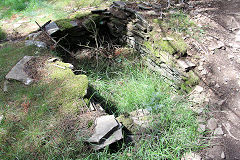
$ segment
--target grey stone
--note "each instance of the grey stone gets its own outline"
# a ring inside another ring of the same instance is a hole
[[[118,7],[122,9],[126,7],[126,3],[122,1],[114,1],[113,4]]]
[[[149,118],[150,112],[146,109],[141,109],[134,111],[130,113],[130,117],[131,117],[134,123],[144,128],[147,128],[149,125],[149,120],[150,116]]]
[[[58,58],[53,58],[46,60],[50,63],[51,63],[55,62],[59,60]]]
[[[214,51],[215,49],[219,49],[224,47],[224,43],[221,41],[211,41],[209,48],[210,51]]]
[[[202,89],[204,88],[200,86],[198,85],[197,85],[194,90],[199,93],[203,92],[204,89]]]
[[[206,130],[206,126],[203,124],[199,124],[198,132],[199,131],[200,132],[204,132]]]
[[[8,91],[8,86],[7,86],[9,82],[6,80],[4,82],[3,91],[6,92]]]
[[[50,35],[51,35],[56,32],[60,30],[60,29],[55,22],[53,22],[49,23],[49,24],[45,26],[46,32]]]
[[[180,159],[183,160],[202,160],[201,156],[195,153],[187,153]]]
[[[88,142],[93,143],[102,143],[100,142],[106,140],[109,136],[110,135],[114,132],[119,128],[119,124],[114,117],[114,115],[108,115],[106,116],[102,116],[96,119],[95,124],[96,122],[95,132],[88,140]]]
[[[215,135],[223,135],[224,134],[223,131],[221,127],[219,127],[215,129],[214,134]]]
[[[46,48],[47,47],[46,43],[45,43],[41,41],[40,41],[26,40],[25,43],[26,46],[34,45],[40,48]]]
[[[196,68],[196,65],[189,61],[185,60],[179,60],[181,59],[177,60],[178,65],[185,71],[188,71],[194,68],[195,66]]]
[[[226,157],[224,152],[221,153],[221,158],[223,159],[227,158]]]
[[[194,111],[198,114],[199,114],[203,113],[204,109],[205,108],[198,108]]]
[[[120,140],[123,139],[122,128],[122,127],[120,124],[118,129],[119,130],[117,130],[108,138],[101,144],[97,145],[94,146],[94,149],[97,150],[101,149],[107,146]]]
[[[17,80],[22,82],[26,85],[30,85],[33,81],[33,79],[29,77],[27,73],[25,72],[24,67],[28,61],[29,62],[33,57],[34,56],[24,56],[11,70],[6,76],[5,78],[8,79]]]
[[[170,37],[163,37],[162,40],[167,41],[173,41],[174,39]]]
[[[207,123],[207,127],[211,130],[215,130],[217,127],[217,122],[215,118],[210,118],[212,119],[209,119]]]
[[[203,66],[200,65],[198,68],[199,71],[202,71],[204,69]]]
[[[204,69],[201,71],[201,75],[207,75],[207,71],[208,70]]]
[[[28,39],[30,40],[34,40],[43,32],[41,31],[40,31],[36,33],[32,33],[28,35]]]

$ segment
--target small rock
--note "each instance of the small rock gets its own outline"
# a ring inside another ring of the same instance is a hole
[[[204,108],[198,108],[196,109],[193,110],[199,115],[203,113],[202,112],[204,111]]]
[[[221,158],[223,159],[227,158],[226,157],[224,152],[221,153]]]
[[[218,83],[214,86],[217,88],[220,88],[219,84]]]
[[[212,119],[209,119],[207,123],[207,127],[211,130],[215,130],[217,127],[217,122],[215,118],[210,118]]]
[[[40,41],[26,40],[25,43],[26,46],[34,45],[40,48],[46,48],[47,47],[46,43],[45,43],[41,41]]]
[[[207,75],[207,70],[205,68],[203,71],[202,69],[201,75]]]
[[[197,85],[194,90],[199,93],[203,92],[204,89],[202,89],[204,88],[200,86],[198,85]]]
[[[198,69],[200,71],[202,71],[204,69],[203,66],[199,66]]]
[[[145,15],[154,16],[160,16],[160,14],[159,14],[155,11],[148,11],[144,13]]]
[[[181,159],[182,160],[202,160],[201,156],[195,153],[188,153],[184,155]]]
[[[41,31],[40,31],[36,33],[32,33],[28,35],[28,39],[30,40],[34,40],[43,32]]]
[[[198,131],[200,132],[204,132],[206,129],[206,125],[202,124],[199,124]]]
[[[134,123],[144,128],[147,128],[149,125],[149,118],[150,112],[146,109],[141,109],[134,111],[130,113],[130,117],[131,117]]]
[[[6,86],[10,83],[6,80],[5,79],[4,84],[3,91],[6,92],[8,91],[8,87]]]
[[[58,58],[52,58],[48,60],[46,60],[50,63],[51,63],[55,62],[59,60]]]
[[[216,49],[224,48],[224,43],[223,42],[218,40],[219,41],[212,41],[210,44],[209,50],[212,51],[214,51]]]
[[[224,134],[223,131],[221,127],[219,127],[215,129],[214,134],[215,135],[223,135]]]
[[[217,67],[220,72],[221,70],[221,68],[219,67]]]
[[[173,41],[174,39],[170,37],[165,37],[163,38],[162,39],[162,40],[167,41]]]
[[[179,60],[181,59],[177,60],[178,65],[185,71],[187,72],[192,69],[196,67],[196,65],[189,61],[185,60]]]

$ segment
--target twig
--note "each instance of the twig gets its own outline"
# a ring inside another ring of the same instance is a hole
[[[64,47],[56,42],[57,41],[53,39],[41,26],[35,21],[35,22],[43,33],[45,33],[55,44],[56,47],[57,45],[61,48],[68,53],[73,57],[75,57],[75,55]]]

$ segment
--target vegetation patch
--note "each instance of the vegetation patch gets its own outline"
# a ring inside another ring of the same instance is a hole
[[[6,34],[2,29],[0,26],[0,41],[6,39]]]
[[[75,75],[69,67],[69,64],[61,62],[55,62],[54,64],[50,63],[47,70],[48,70],[49,76],[53,84],[54,83],[57,87],[58,85],[58,90],[54,90],[54,95],[52,100],[57,104],[62,107],[61,109],[63,113],[79,113],[80,109],[81,108],[86,107],[84,102],[82,98],[86,95],[86,91],[88,87],[88,81],[86,76],[84,75]]]

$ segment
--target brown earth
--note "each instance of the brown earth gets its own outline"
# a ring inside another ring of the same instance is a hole
[[[206,33],[202,39],[202,43],[198,45],[200,49],[198,53],[199,59],[197,59],[199,66],[204,67],[198,71],[203,82],[202,86],[206,88],[207,92],[211,94],[209,104],[209,117],[214,117],[217,121],[218,126],[223,130],[223,134],[217,135],[212,134],[211,142],[210,146],[202,152],[202,157],[205,159],[221,159],[236,160],[240,159],[240,91],[240,40],[239,42],[240,34],[240,0],[204,0],[200,1],[192,1],[193,7],[191,13],[198,25],[206,27]],[[201,74],[202,70],[206,70],[206,74]]]

